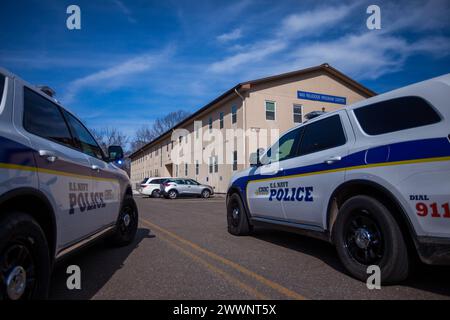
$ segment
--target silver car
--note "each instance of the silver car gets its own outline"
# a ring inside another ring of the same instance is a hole
[[[192,179],[171,178],[165,180],[161,185],[161,194],[166,198],[171,199],[175,199],[180,196],[195,196],[204,198],[208,198],[215,193],[212,187],[208,185],[204,185]]]

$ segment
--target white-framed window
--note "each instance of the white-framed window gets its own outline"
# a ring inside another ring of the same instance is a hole
[[[298,104],[294,104],[293,107],[293,119],[294,123],[302,123],[303,121],[303,106]]]
[[[196,160],[196,164],[195,168],[196,172],[196,175],[199,175],[199,162],[200,161]]]
[[[234,104],[231,108],[231,112],[232,118],[231,116],[232,121],[232,125],[233,124],[237,123],[237,106],[235,105]]]
[[[266,120],[276,120],[276,105],[275,101],[265,101],[265,108],[266,116]]]
[[[224,127],[224,112],[220,112],[219,117],[220,125],[220,129],[223,129]]]
[[[218,156],[215,156],[214,159],[214,172],[217,173],[218,171]]]
[[[200,130],[202,126],[203,125],[201,120],[195,120],[194,123],[195,135],[196,139],[199,139],[200,135]],[[198,123],[200,124],[197,124]]]
[[[214,166],[213,165],[213,157],[211,157],[213,156],[209,157],[209,164],[208,162],[209,168],[209,173],[213,173]]]
[[[233,164],[232,169],[233,171],[237,171],[238,168],[237,163],[238,165],[237,159],[238,161],[237,157],[238,153],[237,155],[237,151],[233,151]]]
[[[209,133],[210,132],[212,132],[213,126],[213,120],[211,116],[210,115],[208,122]]]
[[[188,165],[186,162],[185,167],[185,176],[188,176]]]

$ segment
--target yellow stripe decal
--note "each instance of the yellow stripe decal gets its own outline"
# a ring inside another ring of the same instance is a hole
[[[308,176],[323,174],[328,173],[339,172],[349,170],[355,170],[367,168],[371,168],[380,167],[401,165],[422,163],[433,162],[450,161],[450,156],[445,157],[440,157],[426,158],[410,160],[405,160],[401,161],[380,163],[347,167],[335,169],[325,170],[319,171],[293,175],[270,178],[266,178],[257,180],[253,180],[248,182],[246,188],[246,198],[248,205],[250,205],[249,198],[248,188],[251,182],[252,183],[279,180],[289,179]]]
[[[117,179],[107,178],[96,177],[85,175],[80,175],[62,171],[46,169],[39,168],[35,167],[19,165],[15,164],[0,163],[0,169],[6,169],[26,171],[42,173],[56,175],[76,178],[81,179],[92,179],[98,181],[113,182],[117,182]]]
[[[405,160],[401,161],[380,163],[354,166],[341,168],[311,172],[299,174],[269,178],[260,179],[256,180],[251,180],[248,184],[255,182],[280,180],[307,176],[323,174],[337,172],[370,168],[401,165],[433,162],[450,161],[450,156],[447,157],[442,157],[426,158],[410,160]]]

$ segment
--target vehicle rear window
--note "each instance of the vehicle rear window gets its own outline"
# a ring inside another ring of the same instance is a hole
[[[1,74],[0,75],[0,105],[2,102],[4,89],[5,83],[5,76]]]
[[[141,184],[145,184],[149,178],[145,178],[141,183]]]
[[[354,110],[357,119],[362,129],[369,135],[378,135],[428,125],[436,123],[440,121],[440,117],[427,101],[419,97],[410,96],[412,97],[403,97],[377,103],[359,108]]]
[[[160,184],[165,180],[163,179],[154,179],[149,182],[152,184]]]
[[[346,138],[342,124],[339,115],[335,115],[318,121],[305,126],[305,129],[301,143],[300,151],[300,155],[303,155],[324,150],[329,149],[343,145],[346,143]]]
[[[28,132],[47,139],[52,140],[71,147],[74,147],[73,140],[59,107],[47,99],[25,87],[24,92],[24,114],[23,123],[24,127]]]

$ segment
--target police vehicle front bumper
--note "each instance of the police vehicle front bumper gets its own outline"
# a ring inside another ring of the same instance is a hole
[[[432,237],[422,236],[417,238],[417,247],[418,253],[422,261],[427,264],[434,265],[450,265],[450,238]]]

